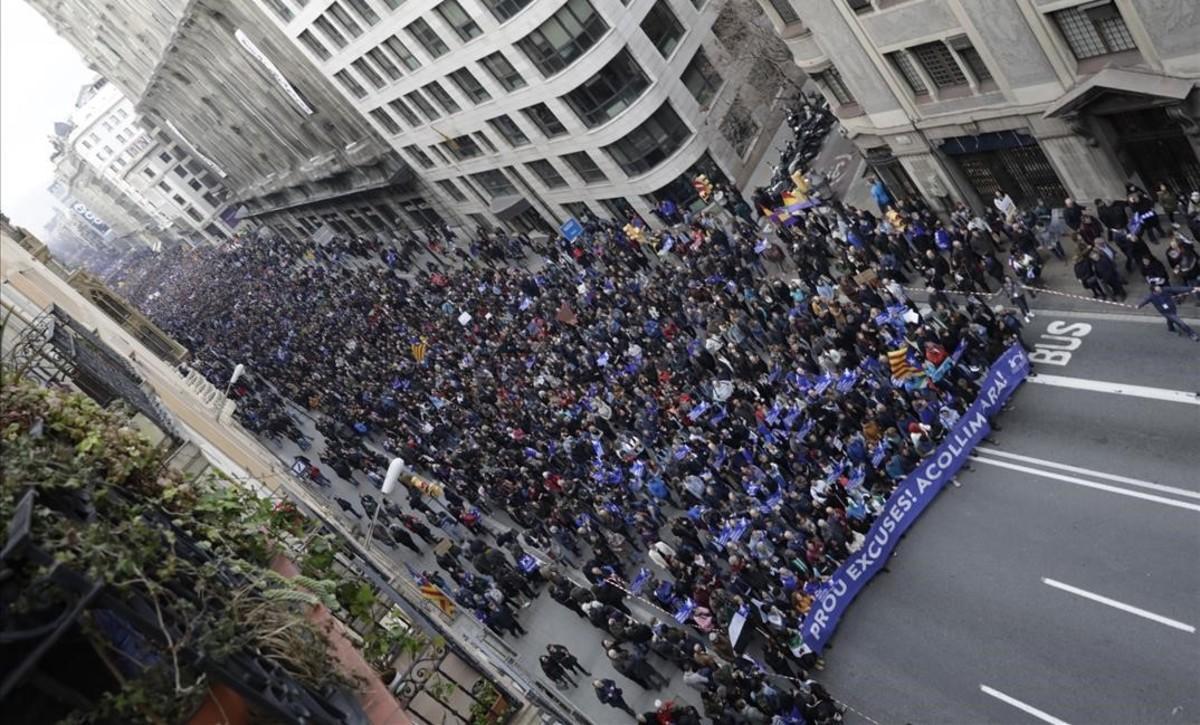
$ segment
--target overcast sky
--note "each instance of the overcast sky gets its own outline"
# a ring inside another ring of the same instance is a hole
[[[0,209],[17,224],[38,233],[51,217],[52,199],[47,189],[53,179],[53,167],[49,160],[52,148],[48,140],[55,121],[66,120],[72,109],[79,89],[94,76],[71,45],[57,36],[39,13],[22,0],[0,0]]]

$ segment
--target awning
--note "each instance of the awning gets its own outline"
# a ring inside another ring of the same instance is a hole
[[[1078,111],[1107,93],[1114,93],[1180,101],[1187,97],[1194,87],[1194,81],[1146,72],[1117,68],[1105,68],[1074,87],[1050,105],[1044,113],[1044,117],[1052,118]]]
[[[491,213],[503,221],[507,221],[512,219],[531,207],[531,205],[525,197],[509,195],[511,196],[496,197],[493,201],[490,208]]]

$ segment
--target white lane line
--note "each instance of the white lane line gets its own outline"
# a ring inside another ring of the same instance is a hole
[[[1151,494],[1144,493],[1106,484],[1097,483],[1074,477],[999,460],[984,458],[977,455],[971,458],[977,462],[1032,474],[1043,477],[1066,482],[1081,486],[1141,499],[1179,508],[1200,512],[1200,505]]]
[[[1118,601],[1051,579],[1043,577],[1041,581],[1047,585],[1135,615],[1183,631],[1193,634],[1197,631],[1195,627]]]
[[[1027,378],[1026,382],[1030,383],[1123,395],[1187,404],[1200,405],[1200,397],[1194,392],[1180,391],[1144,386],[1093,380],[1040,373],[1035,376]]]
[[[1157,314],[1114,313],[1060,310],[1039,307],[1035,304],[1031,306],[1037,314],[1047,318],[1053,318],[1062,317],[1095,320],[1154,324],[1163,325],[1163,318]],[[1200,319],[1180,317],[1188,325],[1200,324]]]
[[[1069,725],[1067,722],[1053,716],[1041,710],[986,685],[980,684],[980,691],[995,698],[1032,716],[1052,725]]]
[[[1200,499],[1200,492],[1165,485],[1065,464],[1038,458],[1016,454],[985,446],[977,449],[976,453],[1013,459],[1029,463],[1085,475],[1158,491],[1191,498]]]

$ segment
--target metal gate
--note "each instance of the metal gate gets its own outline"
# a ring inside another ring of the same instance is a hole
[[[996,190],[1001,190],[1010,195],[1019,206],[1032,207],[1040,199],[1049,207],[1059,207],[1068,194],[1040,147],[1034,144],[999,150],[953,155],[963,173],[986,203],[991,200]]]
[[[1134,172],[1139,175],[1145,188],[1152,192],[1162,182],[1181,195],[1200,189],[1200,163],[1182,128],[1170,118],[1163,108],[1151,108],[1111,115],[1107,117],[1116,132],[1123,154]]]

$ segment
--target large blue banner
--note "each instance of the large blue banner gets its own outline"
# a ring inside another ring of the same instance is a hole
[[[996,413],[1029,374],[1029,360],[1020,345],[1013,345],[992,365],[983,381],[978,397],[934,452],[923,460],[894,491],[867,535],[864,545],[835,571],[812,606],[802,625],[804,642],[815,652],[821,653],[849,604],[870,579],[882,569],[901,537],[940,491],[963,465],[974,448],[991,431],[988,419]]]

